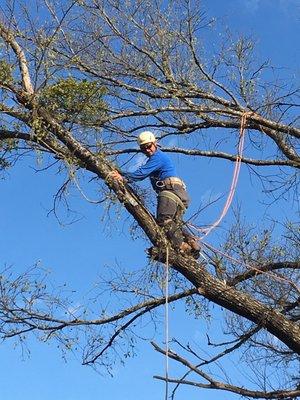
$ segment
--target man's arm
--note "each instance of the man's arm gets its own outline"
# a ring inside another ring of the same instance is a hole
[[[159,157],[152,156],[154,157],[149,158],[147,162],[136,170],[137,171],[131,172],[124,171],[118,172],[120,171],[115,170],[110,174],[111,178],[119,180],[123,180],[125,178],[129,180],[130,181],[139,181],[144,179],[150,176],[150,175],[161,167],[161,165]]]

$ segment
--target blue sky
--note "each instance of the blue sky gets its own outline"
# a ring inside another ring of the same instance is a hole
[[[100,221],[102,212],[99,206],[87,203],[76,189],[71,194],[71,204],[82,218],[76,224],[61,226],[52,214],[46,215],[53,204],[53,196],[62,182],[62,178],[47,172],[35,173],[36,163],[32,158],[28,158],[11,169],[5,180],[1,181],[0,191],[1,195],[0,228],[2,233],[0,241],[1,266],[11,265],[16,272],[23,271],[38,262],[51,271],[51,280],[59,284],[67,283],[68,287],[77,290],[78,306],[87,295],[97,276],[105,266],[115,265],[116,259],[125,268],[138,268],[146,263],[143,242],[129,242],[126,224],[116,224],[111,233]],[[80,360],[71,355],[65,362],[56,346],[40,343],[31,338],[29,343],[30,357],[26,352],[23,356],[20,347],[15,347],[13,341],[2,343],[0,347],[0,373],[1,398],[16,400],[62,399],[67,400],[86,400],[118,398],[125,400],[137,399],[146,400],[164,398],[164,384],[152,379],[152,375],[164,373],[164,358],[153,351],[148,343],[142,343],[138,355],[128,361],[125,367],[118,365],[114,371],[114,378],[96,373],[90,368],[81,366]],[[258,53],[262,59],[270,59],[274,65],[283,68],[281,72],[288,78],[296,73],[299,82],[300,36],[300,0],[205,0],[203,2],[209,16],[215,17],[234,31],[251,34],[257,39]],[[217,161],[199,160],[186,164],[181,155],[173,158],[181,174],[188,183],[193,201],[191,213],[210,195],[214,196],[223,195],[230,185],[232,165],[223,165]],[[267,213],[257,204],[257,182],[250,180],[247,170],[243,167],[236,199],[242,202],[243,210],[253,221],[280,213],[287,213],[287,205],[284,201],[268,209]],[[172,336],[181,331],[182,335],[192,339],[195,344],[209,328],[203,320],[191,321],[183,312],[170,310],[170,331]],[[232,399],[237,396],[215,392],[200,393],[195,389],[182,388],[178,393],[177,400],[190,399]],[[208,221],[216,217],[219,204],[213,212],[204,216]],[[217,320],[209,329],[217,329]]]

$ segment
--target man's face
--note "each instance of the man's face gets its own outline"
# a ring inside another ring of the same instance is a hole
[[[140,146],[141,151],[148,157],[149,157],[154,154],[155,150],[156,152],[156,147],[155,143],[151,142],[152,143],[147,143]]]

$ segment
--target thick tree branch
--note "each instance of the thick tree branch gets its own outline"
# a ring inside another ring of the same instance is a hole
[[[29,95],[33,95],[34,91],[32,85],[29,71],[28,67],[28,63],[23,50],[15,39],[13,33],[8,29],[0,22],[0,35],[3,39],[12,49],[15,54],[18,61],[21,74],[22,78],[22,82],[23,90]]]
[[[164,152],[175,153],[181,154],[189,156],[196,156],[212,158],[218,158],[226,160],[236,162],[236,155],[231,154],[219,151],[209,151],[194,149],[190,149],[175,147],[169,147],[161,146],[161,148]],[[277,159],[272,159],[268,160],[249,158],[243,156],[241,159],[242,163],[256,166],[260,167],[271,166],[287,166],[300,168],[300,165],[295,165],[294,161]],[[113,150],[105,151],[106,156],[113,155],[128,154],[133,153],[137,153],[140,151],[139,150],[132,148],[130,148],[119,150]]]

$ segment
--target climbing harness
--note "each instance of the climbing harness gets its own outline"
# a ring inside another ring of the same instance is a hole
[[[173,187],[173,185],[177,185],[182,186],[184,190],[186,190],[186,186],[185,184],[180,178],[176,177],[169,177],[163,180],[159,180],[155,182],[155,186],[160,190],[166,187],[167,188],[168,186]]]

